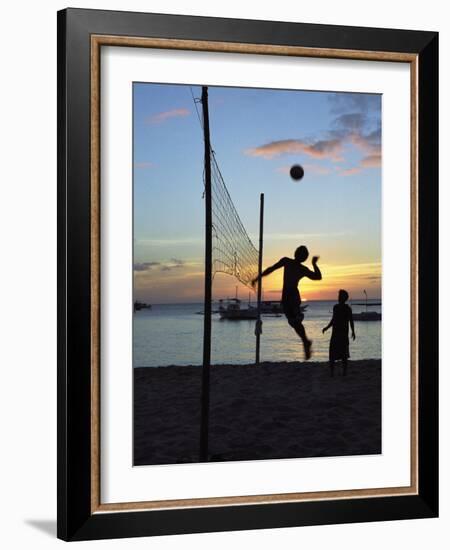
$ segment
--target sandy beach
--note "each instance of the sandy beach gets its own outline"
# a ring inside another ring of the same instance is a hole
[[[334,378],[330,377],[327,363],[311,362],[263,363],[257,367],[253,365],[219,365],[211,367],[210,422],[210,460],[216,461],[377,454],[381,452],[381,360],[376,360],[349,361],[348,374],[343,378],[340,366],[336,366]],[[134,368],[134,465],[198,462],[199,448],[201,368],[197,366]]]

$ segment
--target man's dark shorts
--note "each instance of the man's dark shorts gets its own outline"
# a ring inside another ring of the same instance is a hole
[[[303,321],[304,315],[301,311],[301,302],[300,295],[298,290],[294,290],[287,292],[283,293],[282,299],[282,303],[283,311],[290,325],[293,326],[297,325]]]

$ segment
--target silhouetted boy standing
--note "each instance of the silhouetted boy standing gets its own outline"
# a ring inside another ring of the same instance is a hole
[[[330,375],[334,377],[334,364],[336,360],[341,360],[343,368],[343,375],[347,374],[347,361],[350,356],[349,351],[349,339],[348,334],[350,325],[352,333],[352,339],[355,340],[355,336],[354,325],[351,307],[346,304],[349,296],[346,290],[340,290],[338,296],[338,303],[333,308],[333,316],[330,322],[322,331],[324,333],[332,326],[332,333],[329,350],[329,355]]]

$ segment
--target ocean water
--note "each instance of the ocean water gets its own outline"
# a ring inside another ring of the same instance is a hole
[[[133,367],[148,367],[178,365],[202,365],[203,315],[199,314],[204,306],[200,304],[156,304],[149,310],[145,309],[134,313],[133,328]],[[212,314],[212,364],[248,364],[255,361],[255,321],[249,320],[232,321],[220,319],[219,314]],[[303,360],[303,346],[295,332],[288,324],[284,316],[263,315],[263,333],[261,339],[261,361],[292,361]],[[308,338],[313,340],[313,353],[312,360],[327,361],[331,329],[322,335],[322,328],[327,325],[331,318],[334,301],[309,301],[305,315],[304,324]],[[350,351],[351,359],[381,358],[381,321],[365,322],[355,321],[356,341],[350,340]],[[354,313],[364,311],[365,307],[351,304]],[[381,306],[369,309],[381,312]]]

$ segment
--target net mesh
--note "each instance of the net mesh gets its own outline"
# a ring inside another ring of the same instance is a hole
[[[212,268],[213,276],[218,272],[226,273],[235,277],[243,284],[251,288],[251,281],[258,275],[258,252],[247,233],[233,203],[219,168],[213,151],[211,151],[211,182],[212,204]]]

